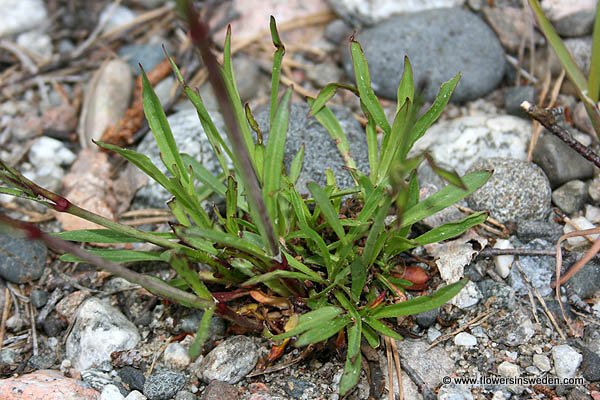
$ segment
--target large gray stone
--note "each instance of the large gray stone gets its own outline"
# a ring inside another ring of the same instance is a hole
[[[433,125],[415,145],[411,155],[427,150],[431,153],[436,162],[446,167],[452,168],[463,175],[471,165],[479,159],[485,159],[493,157],[503,157],[523,160],[527,160],[527,147],[532,131],[530,122],[514,116],[484,115],[468,116],[439,122]]]
[[[467,199],[470,207],[477,210],[489,210],[492,216],[503,222],[527,219],[539,220],[544,218],[548,213],[550,209],[551,192],[550,185],[543,171],[534,164],[525,161],[501,158],[493,158],[486,160],[481,160],[473,164],[470,171],[485,170],[495,171],[486,184]]]
[[[209,171],[215,175],[221,172],[221,168],[203,129],[195,109],[184,109],[172,115],[167,118],[180,153],[186,153],[196,159]],[[171,195],[161,186],[152,179],[137,192],[134,202],[139,206],[154,208],[164,208]],[[135,151],[146,155],[164,173],[168,173],[160,157],[160,152],[153,135],[149,131]],[[216,112],[209,112],[219,132],[225,135],[225,127],[221,115]],[[135,168],[133,165],[127,168]]]
[[[2,0],[0,3],[0,37],[6,36],[17,33],[26,31],[35,28],[44,22],[47,17],[47,12],[45,2],[38,0]]]
[[[290,114],[284,162],[289,171],[290,163],[303,145],[305,149],[304,164],[297,182],[296,187],[300,193],[309,193],[306,184],[313,181],[324,187],[326,183],[325,171],[330,168],[335,175],[337,187],[346,188],[354,185],[352,178],[344,168],[344,161],[337,148],[336,144],[327,131],[314,117],[308,117],[309,107],[305,104],[292,104]],[[365,174],[369,174],[368,151],[364,130],[347,109],[338,107],[331,107],[348,139],[351,157],[355,160],[357,168]],[[266,110],[256,114],[256,119],[263,133],[266,142],[268,140],[269,114]]]
[[[594,173],[593,164],[585,159],[554,135],[545,133],[538,142],[533,153],[533,161],[543,169],[553,189],[569,181],[577,179],[584,180],[592,177]]]
[[[555,274],[555,259],[552,257],[541,257],[521,256],[518,261],[522,271],[526,275],[532,286],[538,290],[542,296],[546,296],[552,293],[550,285],[552,279]],[[510,283],[516,294],[521,295],[528,295],[528,288],[518,268],[512,267],[510,277]],[[540,239],[535,239],[521,247],[525,249],[531,249],[538,250],[553,248],[553,243]]]
[[[0,276],[10,282],[19,284],[33,281],[41,277],[45,264],[47,253],[47,248],[40,242],[22,238],[4,235],[0,235]]]
[[[118,310],[98,298],[92,297],[84,302],[79,308],[73,328],[66,341],[66,357],[71,360],[73,367],[79,371],[100,365],[111,360],[110,356],[112,352],[133,349],[141,339],[136,327]]]
[[[174,397],[178,391],[182,389],[185,384],[186,380],[185,376],[181,373],[170,371],[162,371],[151,374],[146,380],[144,386],[144,395],[150,400],[168,400]]]
[[[235,384],[245,377],[255,366],[258,360],[258,349],[252,339],[244,336],[234,336],[227,339],[207,354],[205,358],[201,361],[199,369],[199,377],[208,383],[214,380],[224,381],[231,384]]]
[[[502,80],[505,70],[505,61],[503,49],[494,32],[475,14],[460,8],[446,8],[398,15],[378,24],[359,33],[356,39],[361,43],[368,61],[374,90],[378,95],[392,99],[396,98],[398,85],[402,74],[404,56],[408,55],[412,65],[416,84],[425,83],[425,99],[429,101],[434,99],[442,83],[450,79],[458,72],[462,72],[462,77],[452,97],[453,101],[461,102],[482,97],[494,89]],[[352,60],[344,42],[344,66],[349,76],[353,77]]]

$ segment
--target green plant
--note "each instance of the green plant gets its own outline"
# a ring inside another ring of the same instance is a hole
[[[529,0],[529,4],[537,19],[541,30],[554,50],[567,74],[567,75],[576,88],[578,96],[583,103],[590,118],[596,134],[600,137],[600,109],[598,103],[600,95],[600,5],[597,5],[594,26],[592,47],[592,51],[589,74],[587,79],[577,65],[569,51],[554,29],[552,25],[545,15],[538,0]]]
[[[315,99],[308,99],[312,115],[325,127],[335,142],[357,186],[344,190],[337,188],[332,171],[327,171],[327,186],[308,185],[311,196],[301,196],[294,186],[303,164],[303,149],[295,156],[288,171],[283,162],[292,90],[288,87],[280,97],[279,77],[284,48],[272,17],[271,33],[275,49],[271,94],[269,138],[266,144],[249,107],[240,101],[231,64],[230,30],[224,43],[223,66],[219,65],[209,47],[208,29],[188,2],[179,3],[189,23],[192,40],[198,47],[228,128],[228,141],[215,127],[197,91],[186,84],[176,64],[171,60],[174,72],[196,112],[224,172],[215,177],[193,158],[179,153],[164,112],[142,69],[144,111],[169,175],[163,173],[144,155],[99,141],[98,146],[117,153],[149,175],[174,196],[168,203],[176,222],[169,233],[146,232],[114,222],[77,207],[64,198],[34,184],[8,165],[0,161],[0,180],[12,187],[0,188],[0,192],[34,200],[60,211],[76,215],[101,225],[107,229],[64,232],[50,236],[33,227],[1,216],[3,223],[25,230],[30,237],[42,239],[65,254],[61,258],[66,261],[87,261],[139,283],[154,293],[187,306],[205,310],[191,353],[197,357],[206,338],[210,321],[215,313],[249,329],[262,330],[265,336],[279,342],[296,336],[295,347],[321,342],[345,331],[348,352],[339,390],[342,396],[354,387],[361,373],[361,342],[363,338],[373,347],[379,346],[379,334],[401,340],[390,319],[436,308],[450,300],[467,283],[464,279],[430,294],[398,303],[398,296],[414,283],[399,278],[402,254],[418,246],[452,238],[483,222],[488,215],[481,212],[411,237],[412,226],[479,189],[489,178],[490,172],[474,172],[462,177],[438,167],[427,154],[408,157],[413,145],[439,117],[458,82],[459,75],[442,85],[436,101],[421,115],[414,87],[411,66],[407,58],[398,93],[397,115],[390,124],[372,89],[367,63],[359,44],[352,39],[351,46],[357,85],[328,84]],[[367,121],[366,130],[370,168],[368,176],[355,168],[345,133],[326,103],[339,88],[352,90],[359,98]],[[289,309],[288,318],[267,323],[235,312],[233,300],[247,295]],[[141,276],[117,264],[159,259],[172,265],[179,277],[167,283],[148,276]],[[451,184],[425,199],[420,201],[416,168],[426,159],[436,172]],[[86,251],[64,240],[88,243],[110,243],[149,242],[161,247],[160,251],[136,251],[120,249],[90,249]],[[212,194],[223,197],[224,208],[215,208],[213,218],[200,204]],[[383,132],[380,146],[377,137],[377,129]],[[386,218],[394,213],[397,219],[390,223]],[[233,161],[234,169],[230,172],[227,159]],[[208,266],[198,271],[197,262]]]

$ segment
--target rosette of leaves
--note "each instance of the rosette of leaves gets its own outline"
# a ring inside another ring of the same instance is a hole
[[[4,163],[0,163],[0,179],[10,187],[0,188],[0,192],[27,198],[100,224],[107,229],[73,231],[50,235],[2,216],[3,223],[25,229],[33,238],[40,238],[59,251],[72,253],[61,256],[64,261],[86,261],[141,284],[155,294],[205,311],[190,353],[197,357],[207,336],[210,321],[214,313],[247,328],[262,331],[266,337],[284,345],[292,339],[295,346],[306,346],[345,332],[347,347],[345,366],[339,389],[343,396],[357,384],[361,369],[361,340],[377,348],[381,335],[401,339],[394,327],[395,318],[427,311],[445,304],[464,287],[465,280],[443,287],[433,294],[399,302],[399,295],[413,283],[396,277],[398,258],[413,248],[455,237],[486,220],[486,213],[478,213],[414,236],[412,226],[471,194],[488,180],[490,172],[474,172],[462,177],[437,167],[426,154],[408,157],[413,145],[439,117],[459,80],[459,75],[443,84],[435,101],[421,115],[408,58],[398,90],[398,101],[394,120],[388,121],[372,89],[367,63],[358,41],[350,44],[354,65],[356,85],[328,84],[315,99],[308,99],[312,115],[328,130],[356,184],[352,189],[339,190],[332,172],[327,170],[327,185],[308,184],[310,196],[300,196],[294,185],[303,164],[303,149],[296,155],[288,170],[283,163],[292,89],[280,87],[281,62],[285,52],[273,18],[270,33],[275,46],[270,103],[270,132],[266,144],[248,106],[241,102],[231,64],[231,36],[228,30],[223,49],[223,62],[220,66],[209,45],[208,29],[188,2],[182,3],[193,41],[199,50],[228,129],[226,133],[217,130],[197,90],[187,85],[176,64],[171,60],[173,70],[194,107],[223,172],[215,177],[196,160],[179,152],[160,102],[142,70],[144,111],[168,173],[164,173],[144,155],[134,151],[99,142],[100,147],[118,153],[173,194],[168,204],[174,219],[169,233],[146,232],[104,218],[75,206],[62,197],[38,186]],[[326,103],[338,89],[350,90],[358,96],[365,116],[370,171],[367,175],[355,168],[345,133]],[[238,313],[233,304],[250,293],[261,297],[263,305],[277,305],[286,310],[280,320],[264,321],[261,316]],[[416,169],[425,159],[450,185],[420,201]],[[132,272],[120,264],[152,260],[168,262],[179,276],[170,282]],[[113,248],[83,250],[65,241],[111,244],[141,242],[156,244],[158,251],[138,251]],[[202,206],[204,200],[221,196],[224,207],[205,210]]]

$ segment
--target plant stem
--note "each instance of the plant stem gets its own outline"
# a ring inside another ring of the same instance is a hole
[[[554,109],[543,109],[526,101],[521,104],[521,107],[527,112],[529,116],[541,123],[545,128],[560,139],[585,158],[593,163],[596,167],[600,168],[600,156],[589,147],[584,145],[578,141],[563,127],[557,124],[555,115],[553,112]]]

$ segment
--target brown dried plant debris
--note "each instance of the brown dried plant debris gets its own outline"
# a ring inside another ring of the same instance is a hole
[[[144,119],[143,103],[142,98],[142,81],[140,76],[136,79],[133,97],[133,101],[130,107],[126,112],[123,118],[114,125],[107,128],[100,139],[104,142],[119,146],[127,146],[133,143],[136,132],[142,127]],[[151,71],[147,75],[151,85],[155,85],[161,81],[172,72],[169,60],[166,58]]]

